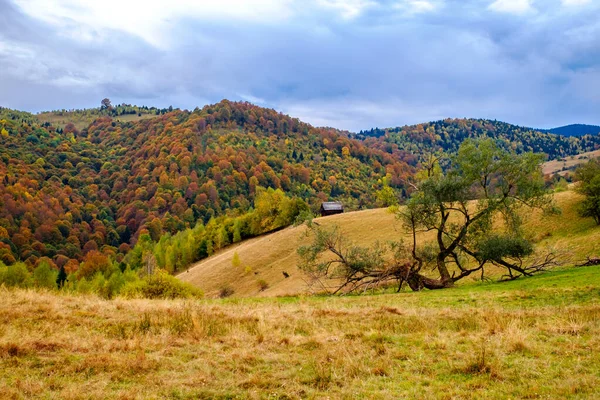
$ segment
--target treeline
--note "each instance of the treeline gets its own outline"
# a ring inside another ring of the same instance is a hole
[[[79,109],[68,109],[55,110],[38,114],[37,119],[46,125],[51,125],[44,120],[62,117],[73,122],[71,123],[85,122],[89,123],[95,119],[103,116],[116,117],[127,115],[155,115],[153,116],[163,115],[178,109],[171,106],[165,108],[161,108],[144,106],[138,106],[124,103],[116,105],[112,105],[109,99],[105,99],[101,102],[101,106],[97,108]]]
[[[128,268],[124,270],[120,269],[118,264],[99,252],[89,252],[81,266],[77,271],[67,274],[64,268],[58,270],[50,265],[47,260],[43,260],[32,270],[26,263],[18,262],[8,266],[0,262],[0,287],[15,288],[40,288],[48,290],[75,293],[95,294],[108,299],[118,296],[129,298],[171,299],[176,298],[203,297],[202,291],[162,271],[158,270],[151,274],[146,274],[144,270],[134,271]]]
[[[193,228],[186,229],[173,235],[167,233],[154,242],[150,232],[144,232],[134,248],[127,255],[123,261],[124,266],[135,270],[146,269],[149,273],[158,267],[172,274],[187,268],[193,263],[210,256],[218,250],[234,243],[301,222],[311,217],[311,212],[307,204],[299,198],[288,198],[282,190],[259,188],[255,202],[255,208],[248,212],[235,217],[222,216],[211,220],[205,225],[200,222]]]
[[[154,298],[195,297],[201,296],[201,292],[188,285],[181,282],[170,275],[188,267],[193,263],[211,255],[216,251],[230,244],[300,222],[310,217],[310,209],[304,201],[298,198],[290,198],[280,189],[265,189],[259,187],[255,202],[255,208],[248,212],[235,217],[222,216],[211,220],[205,225],[200,222],[194,227],[174,234],[164,234],[155,242],[151,235],[158,235],[157,231],[144,230],[134,248],[119,262],[115,258],[96,250],[86,253],[81,263],[71,261],[60,267],[46,256],[38,260],[35,268],[20,261],[7,266],[0,262],[0,284],[10,287],[58,289],[81,293],[95,293],[108,299],[117,296]]]

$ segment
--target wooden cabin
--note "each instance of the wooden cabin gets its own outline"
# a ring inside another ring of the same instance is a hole
[[[340,214],[344,212],[343,204],[340,202],[323,202],[320,208],[320,212],[321,216],[327,216],[331,215]]]

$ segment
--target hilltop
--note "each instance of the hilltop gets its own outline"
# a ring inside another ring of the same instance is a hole
[[[43,112],[33,115],[40,124],[55,127],[61,129],[73,129],[81,130],[86,128],[97,119],[103,117],[111,117],[117,122],[133,122],[158,116],[177,110],[172,107],[159,109],[155,107],[138,106],[127,104],[123,104],[112,106],[109,99],[104,99],[101,107],[97,108],[68,110],[58,110]]]
[[[305,236],[306,226],[299,226],[239,243],[229,247],[194,265],[186,272],[182,272],[178,277],[203,289],[208,297],[216,297],[223,286],[230,285],[237,297],[295,295],[309,292],[305,276],[297,267],[299,259],[296,250],[300,245],[307,244],[310,239]],[[594,224],[594,220],[578,217],[574,206],[581,199],[573,190],[554,194],[557,206],[561,208],[561,215],[543,216],[538,214],[526,224],[528,235],[536,243],[538,254],[549,251],[556,253],[560,263],[569,266],[575,264],[591,255],[596,256],[600,255],[600,228]],[[326,227],[337,225],[352,243],[363,246],[373,246],[377,241],[383,242],[394,240],[408,239],[408,234],[392,214],[385,208],[346,213],[315,219],[316,223]],[[237,252],[240,262],[239,266],[232,266],[232,259]],[[268,284],[268,288],[262,291],[259,283],[262,279]],[[283,275],[284,271],[291,276],[287,278]]]
[[[577,124],[573,124],[546,130],[541,130],[544,131],[565,136],[572,136],[595,135],[600,134],[600,126],[593,125]]]

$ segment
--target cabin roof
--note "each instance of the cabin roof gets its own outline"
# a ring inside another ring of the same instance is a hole
[[[321,208],[326,211],[332,211],[343,210],[343,204],[340,202],[324,202],[321,204]]]

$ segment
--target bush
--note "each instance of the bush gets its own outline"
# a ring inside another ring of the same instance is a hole
[[[90,291],[99,295],[106,298],[107,297],[105,288],[106,284],[106,280],[103,274],[99,272],[93,276],[93,277],[90,283]]]
[[[269,284],[263,279],[262,279],[258,281],[258,286],[259,284],[260,291],[263,291],[269,288]]]
[[[9,287],[18,287],[25,288],[31,286],[33,282],[31,275],[27,268],[25,264],[21,263],[17,263],[10,266],[4,266],[4,264],[0,263],[0,285],[3,284]]]
[[[229,297],[234,294],[235,291],[234,290],[230,285],[225,285],[221,287],[219,291],[219,297],[221,298],[225,298]]]
[[[91,282],[84,278],[79,280],[72,279],[74,280],[69,280],[70,285],[69,286],[72,290],[77,292],[86,294],[92,292],[92,289]]]
[[[143,279],[126,283],[122,288],[121,293],[124,297],[133,298],[165,299],[186,298],[200,298],[204,295],[201,290],[187,283],[181,281],[163,271],[158,271],[152,275],[148,276]]]
[[[57,281],[58,271],[54,269],[46,262],[42,262],[33,270],[33,282],[36,287],[51,289],[57,288]]]
[[[585,196],[585,198],[580,204],[578,209],[579,213],[582,217],[592,217],[596,223],[600,225],[600,160],[592,160],[576,169],[576,177],[579,182],[577,188],[578,192]]]

